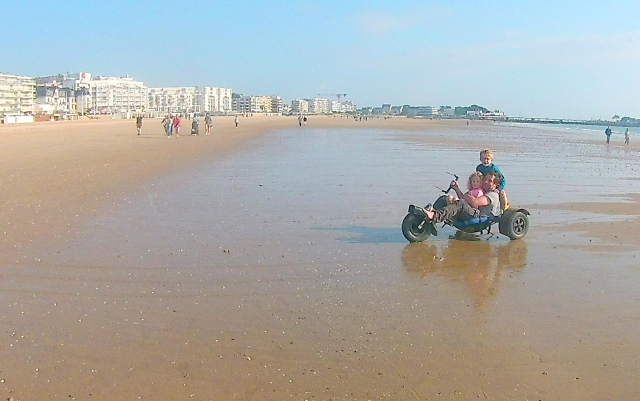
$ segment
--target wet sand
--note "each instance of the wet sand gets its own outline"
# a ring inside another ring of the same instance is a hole
[[[8,228],[2,247],[0,337],[0,395],[17,399],[268,399],[350,400],[355,399],[633,399],[638,392],[640,315],[638,303],[637,237],[632,236],[637,196],[629,193],[640,164],[636,150],[603,147],[594,142],[526,128],[410,120],[358,121],[313,117],[306,128],[297,128],[295,119],[253,117],[234,129],[232,119],[214,120],[215,135],[165,140],[158,122],[148,121],[142,138],[136,138],[133,122],[96,122],[0,128],[4,163],[2,178],[3,225]],[[463,173],[474,169],[479,147],[498,148],[496,161],[507,175],[511,202],[530,208],[532,227],[525,240],[509,242],[505,237],[450,238],[455,232],[446,228],[425,244],[407,244],[398,228],[409,203],[426,203],[438,194],[433,185],[445,186],[450,177],[444,171]],[[580,224],[610,226],[627,239],[622,245],[607,235],[593,236]]]

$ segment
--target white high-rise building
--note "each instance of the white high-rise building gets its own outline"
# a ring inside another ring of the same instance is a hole
[[[276,113],[281,114],[285,111],[284,103],[283,99],[279,96],[272,96],[271,98],[272,108],[271,106],[272,112],[272,113]]]
[[[314,98],[309,101],[309,113],[316,114],[326,114],[330,113],[330,102],[328,99],[320,98]]]
[[[357,106],[353,103],[350,101],[345,102],[341,103],[340,107],[340,111],[343,113],[347,113],[354,112],[357,110]]]
[[[212,87],[202,87],[198,89],[196,103],[200,109],[200,111],[206,112],[223,113],[232,112],[232,89],[228,88]]]
[[[292,113],[298,114],[302,114],[310,112],[309,111],[309,102],[305,99],[296,99],[294,100],[293,100],[291,105],[292,111]]]
[[[148,88],[148,106],[150,110],[162,112],[179,113],[198,111],[195,106],[196,94],[196,87],[169,87],[165,88]]]
[[[33,113],[34,109],[36,94],[36,82],[34,78],[29,77],[4,74],[0,74],[0,115],[3,116],[8,113]]]
[[[147,89],[142,82],[134,80],[128,77],[104,77],[100,76],[90,81],[91,89],[91,98],[93,111],[99,113],[113,113],[133,111],[144,111],[147,107],[148,102],[147,93]]]
[[[241,96],[234,99],[234,111],[241,113],[281,113],[284,108],[282,97],[274,96]]]
[[[228,88],[210,87],[169,87],[165,88],[149,88],[148,95],[148,103],[149,109],[162,112],[182,113],[189,112],[216,112],[223,113],[231,111],[232,102],[231,97],[232,90]]]

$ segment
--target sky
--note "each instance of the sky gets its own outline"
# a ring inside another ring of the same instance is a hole
[[[150,87],[175,86],[221,86],[246,95],[279,95],[287,101],[325,94],[346,93],[348,99],[360,106],[379,106],[383,103],[440,106],[477,104],[515,116],[588,119],[608,119],[615,115],[640,118],[640,1],[630,1],[454,1],[293,1],[130,0],[124,1],[2,0],[3,16],[0,34],[3,40],[0,72],[19,75],[40,76],[69,72],[89,72],[95,75],[130,76]]]

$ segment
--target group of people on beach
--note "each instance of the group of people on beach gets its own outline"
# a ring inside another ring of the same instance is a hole
[[[431,206],[426,207],[424,212],[428,222],[431,226],[433,232],[435,232],[434,224],[452,220],[468,220],[485,216],[499,216],[502,211],[509,209],[509,201],[505,190],[506,180],[498,166],[494,162],[494,154],[490,149],[485,149],[480,152],[480,164],[476,167],[476,171],[469,176],[467,184],[467,192],[463,193],[457,180],[451,181],[451,188],[456,192],[456,196],[444,196],[440,198]]]
[[[610,144],[610,140],[612,133],[610,126],[607,126],[606,130],[605,128],[606,142],[608,144]],[[630,135],[629,129],[627,127],[624,134],[625,138],[625,145],[629,145]]]
[[[167,138],[171,138],[174,133],[176,134],[176,138],[180,138],[180,129],[182,125],[182,115],[178,114],[172,115],[174,114],[169,113],[162,119],[161,124],[163,125],[165,132]],[[188,119],[194,118],[191,125],[191,135],[199,135],[200,121],[199,115],[196,113],[186,113],[184,116]],[[205,135],[210,135],[212,124],[212,118],[209,113],[206,113],[204,118],[205,128]],[[136,123],[137,135],[141,135],[143,124],[143,116],[139,114],[136,118]],[[238,117],[236,116],[235,121],[237,128],[238,126]]]
[[[162,121],[162,124],[164,127],[167,138],[171,138],[172,135],[175,131],[176,138],[180,138],[180,130],[182,123],[182,117],[179,113],[174,116],[168,113]],[[193,120],[191,126],[191,135],[199,135],[200,131],[200,119],[198,114],[194,112],[193,116]],[[210,133],[212,122],[211,116],[206,112],[204,119],[205,123],[205,135],[210,135]]]

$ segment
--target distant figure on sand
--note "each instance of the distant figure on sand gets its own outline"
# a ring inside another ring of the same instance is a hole
[[[173,120],[173,127],[174,131],[176,134],[176,138],[178,138],[180,137],[179,132],[181,125],[181,119],[180,115],[176,115]]]
[[[199,116],[196,114],[194,114],[192,124],[191,135],[199,135]]]
[[[167,138],[168,139],[171,137],[172,133],[173,120],[170,113],[169,115],[168,113],[162,121],[163,126],[164,126]]]
[[[605,131],[606,139],[606,143],[609,144],[610,142],[610,138],[612,134],[612,131],[608,125]]]
[[[299,126],[302,126],[302,116],[300,115],[299,114],[298,119]]]
[[[140,135],[141,133],[143,122],[143,117],[140,115],[139,114],[136,118],[137,135]]]
[[[237,128],[239,123],[239,119],[237,115],[235,118],[235,127]]]
[[[303,123],[306,127],[306,124],[308,120],[306,116],[304,116],[303,119]]]
[[[211,116],[207,113],[205,116],[205,135],[209,135],[212,122]]]
[[[629,144],[630,134],[628,127],[625,132],[625,145],[628,145]]]

